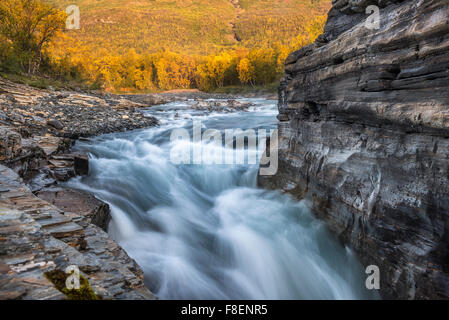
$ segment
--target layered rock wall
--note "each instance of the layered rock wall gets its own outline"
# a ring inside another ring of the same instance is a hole
[[[379,265],[381,273],[381,293],[384,298],[449,298],[449,0],[389,1],[357,1],[339,0],[334,2],[324,32],[314,44],[291,54],[286,60],[286,72],[279,91],[279,169],[277,175],[270,177],[259,177],[259,183],[265,187],[280,188],[302,198],[310,199],[315,213],[326,221],[335,232],[358,253],[364,265]],[[380,29],[368,28],[366,7],[375,4],[380,10]]]

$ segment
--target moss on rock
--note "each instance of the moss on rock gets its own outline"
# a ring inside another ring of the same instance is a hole
[[[59,291],[63,293],[67,296],[69,300],[100,300],[101,298],[100,296],[96,295],[92,288],[91,288],[88,280],[84,276],[80,275],[80,288],[71,290],[66,287],[66,279],[70,275],[59,269],[55,269],[55,270],[44,273],[45,277],[51,281]]]

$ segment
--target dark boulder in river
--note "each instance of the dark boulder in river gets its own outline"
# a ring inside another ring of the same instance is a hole
[[[286,72],[279,91],[279,169],[277,175],[269,177],[259,177],[259,184],[269,187],[285,189],[299,197],[311,199],[315,214],[324,219],[345,243],[349,243],[357,252],[365,266],[376,265],[380,268],[382,297],[387,298],[449,298],[449,22],[449,4],[448,0],[392,1],[341,1],[334,1],[324,32],[315,43],[290,55],[286,62]],[[379,6],[380,29],[370,28],[365,11],[368,4]]]

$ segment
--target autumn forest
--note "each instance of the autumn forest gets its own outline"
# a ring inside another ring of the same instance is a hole
[[[205,91],[212,91],[230,86],[241,87],[268,87],[277,82],[282,74],[284,61],[289,53],[313,42],[322,31],[331,0],[123,0],[1,0],[0,7],[0,74],[22,74],[81,82],[94,89],[101,89],[113,92],[154,92],[178,89],[199,89]],[[65,9],[70,5],[76,5],[79,9],[79,28],[68,30],[65,23],[69,16]]]

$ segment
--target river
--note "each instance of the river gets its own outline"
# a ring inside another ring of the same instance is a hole
[[[109,233],[143,269],[147,287],[162,299],[369,299],[377,296],[365,288],[366,273],[350,249],[344,247],[332,236],[323,223],[313,217],[305,201],[297,201],[282,192],[259,189],[256,184],[258,164],[174,164],[170,156],[174,148],[183,149],[199,143],[205,148],[229,152],[234,150],[224,143],[171,141],[173,129],[185,128],[192,133],[194,120],[202,125],[202,130],[216,129],[223,133],[226,129],[276,129],[276,101],[260,99],[241,99],[254,104],[248,112],[207,113],[190,109],[194,101],[176,102],[148,109],[147,113],[156,117],[162,122],[160,126],[142,130],[101,136],[88,141],[79,141],[75,148],[90,154],[90,172],[88,177],[71,179],[69,187],[89,191],[110,205],[112,217]],[[253,150],[249,147],[243,152],[261,155],[262,150]]]

